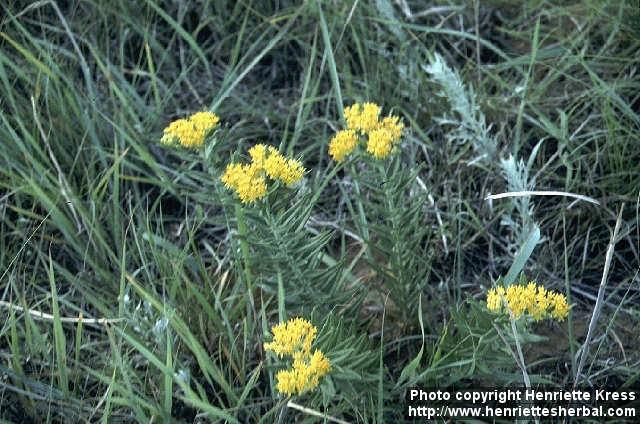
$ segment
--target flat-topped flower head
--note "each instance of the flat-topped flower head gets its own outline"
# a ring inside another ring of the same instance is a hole
[[[243,171],[240,178],[239,178],[236,190],[240,199],[244,203],[251,203],[265,196],[267,192],[267,186],[265,177],[261,173],[259,168],[254,164],[246,164],[241,166]]]
[[[275,352],[280,358],[284,355],[292,355],[296,352],[301,352],[305,354],[310,354],[311,346],[317,334],[317,328],[308,321],[300,317],[289,320],[287,323],[280,323],[272,328],[273,338],[272,342],[263,344],[265,349]]]
[[[183,147],[193,149],[202,147],[209,133],[215,129],[219,122],[219,117],[215,114],[211,112],[197,112],[189,117],[172,121],[163,131],[163,135],[160,140],[163,145],[179,145]]]
[[[286,167],[286,161],[285,157],[280,154],[276,149],[270,146],[268,150],[269,153],[267,158],[264,161],[263,166],[266,173],[270,178],[275,180],[279,179],[283,171]]]
[[[568,314],[569,306],[564,295],[548,290],[534,282],[531,282],[525,285],[515,284],[506,287],[498,286],[489,290],[487,294],[487,306],[489,310],[500,313],[511,313],[516,320],[524,315],[529,315],[536,321],[547,318],[551,318],[559,320],[564,320]]]
[[[251,203],[265,196],[267,192],[267,187],[265,178],[260,172],[259,168],[253,164],[229,164],[221,178],[222,182],[227,188],[235,190],[239,197],[243,203]]]
[[[347,125],[346,129],[338,131],[329,142],[329,155],[337,162],[341,162],[350,154],[355,151],[360,144],[365,146],[365,151],[376,159],[383,159],[389,156],[401,139],[404,125],[397,116],[389,115],[379,119],[381,107],[374,103],[357,103],[344,108],[344,115]]]
[[[295,318],[272,327],[273,341],[264,345],[265,350],[274,352],[280,358],[286,356],[291,357],[292,361],[291,369],[281,370],[276,374],[277,383],[276,387],[278,391],[288,396],[298,395],[317,387],[321,378],[331,371],[331,364],[322,351],[317,349],[312,352],[312,345],[317,333],[317,328],[308,321],[302,318]]]
[[[251,203],[265,196],[268,192],[267,179],[280,181],[287,186],[292,186],[303,178],[306,171],[301,162],[295,159],[284,157],[275,147],[258,144],[248,150],[251,160],[250,164],[229,164],[221,178],[226,188],[236,191],[242,203]]]
[[[552,318],[559,320],[564,320],[568,315],[569,309],[570,307],[565,296],[558,293],[554,293],[549,296],[549,300],[551,311]]]

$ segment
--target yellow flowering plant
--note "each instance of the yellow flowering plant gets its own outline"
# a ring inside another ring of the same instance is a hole
[[[221,178],[222,183],[229,189],[235,191],[242,203],[249,204],[265,197],[268,191],[267,181],[280,182],[289,188],[302,179],[306,171],[300,160],[284,157],[275,147],[258,144],[248,150],[251,160],[249,164],[232,163],[228,164]]]
[[[348,128],[338,131],[329,142],[329,155],[337,162],[342,162],[362,144],[365,148],[366,153],[376,159],[383,159],[388,157],[400,142],[404,126],[399,117],[390,115],[380,119],[381,107],[374,103],[369,102],[352,104],[344,109],[344,117]]]
[[[562,321],[567,317],[569,310],[569,306],[565,295],[546,289],[541,285],[537,285],[534,281],[527,284],[514,284],[507,286],[497,286],[489,290],[487,294],[487,306],[490,311],[501,313],[509,313],[515,320],[525,315],[530,316],[535,322],[546,318],[550,318]]]
[[[396,310],[400,316],[399,321],[406,321],[415,317],[417,305],[411,300],[417,297],[428,279],[427,268],[420,258],[429,257],[429,244],[425,241],[430,237],[431,229],[423,225],[424,219],[423,208],[427,199],[425,191],[415,186],[423,163],[407,163],[398,155],[393,155],[399,150],[405,126],[400,117],[384,111],[380,105],[372,102],[352,104],[344,108],[343,113],[345,125],[332,136],[328,144],[328,154],[336,164],[334,172],[346,166],[350,174],[348,185],[351,196],[344,196],[347,210],[358,215],[355,219],[358,236],[367,241],[364,257],[375,272],[375,279],[380,288],[389,294],[391,300],[397,305],[412,305],[408,308],[400,307]],[[424,254],[405,255],[395,252],[418,251]],[[371,233],[372,229],[377,233],[374,237]],[[357,164],[355,158],[363,160]]]
[[[178,119],[170,123],[163,131],[163,135],[160,140],[161,144],[169,146],[180,146],[189,149],[197,149],[202,147],[205,143],[206,139],[218,126],[220,119],[215,113],[207,111],[202,111],[193,114],[187,118]]]
[[[531,388],[531,383],[527,371],[520,341],[520,336],[515,323],[526,316],[536,322],[547,318],[562,321],[568,316],[570,307],[564,294],[549,290],[533,281],[525,283],[523,277],[519,283],[507,285],[498,284],[487,292],[486,303],[487,309],[494,313],[508,316],[511,330],[516,347],[517,354],[511,351],[522,372],[525,386]],[[494,327],[510,351],[512,349],[498,326],[494,322]]]
[[[317,349],[312,351],[312,346],[317,334],[317,328],[303,318],[298,317],[272,327],[273,340],[264,344],[264,350],[274,352],[279,358],[290,357],[292,362],[289,369],[278,371],[276,375],[276,389],[287,396],[299,395],[312,390],[318,386],[320,379],[330,372],[332,365],[322,351]]]

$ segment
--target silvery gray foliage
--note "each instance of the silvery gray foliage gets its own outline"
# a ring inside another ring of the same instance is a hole
[[[533,207],[530,196],[511,197],[511,211],[515,210],[519,219],[515,221],[511,214],[505,214],[502,218],[501,223],[512,229],[515,239],[515,246],[518,247],[524,244],[528,235],[537,225],[533,218]],[[510,155],[507,159],[501,159],[500,164],[502,169],[502,173],[507,183],[508,191],[513,192],[532,191],[535,187],[535,179],[529,177],[529,169],[522,159],[516,161],[514,157]]]
[[[461,144],[471,143],[477,155],[470,163],[471,164],[481,161],[488,162],[494,159],[497,148],[497,143],[490,133],[491,126],[487,125],[484,115],[477,104],[476,97],[472,87],[466,87],[456,70],[450,68],[439,54],[435,53],[433,58],[428,66],[423,66],[424,69],[439,86],[442,90],[437,94],[447,99],[454,114],[447,114],[435,120],[441,125],[451,125],[455,128],[447,134],[447,138],[452,141]]]
[[[169,321],[167,314],[160,314],[147,300],[136,299],[134,294],[132,294],[130,286],[127,286],[123,299],[124,307],[124,313],[128,320],[132,325],[132,329],[143,339],[151,345],[164,348],[165,342],[166,331]]]
[[[449,140],[461,144],[471,143],[477,156],[468,163],[470,164],[481,162],[491,166],[495,162],[497,151],[497,143],[495,139],[490,133],[491,125],[487,125],[485,117],[477,103],[476,96],[471,86],[465,86],[458,72],[447,65],[446,61],[436,52],[429,65],[422,67],[439,86],[441,90],[438,95],[447,99],[451,107],[451,113],[436,119],[439,124],[451,125],[453,129],[446,135]],[[501,223],[511,229],[514,237],[513,251],[524,244],[528,235],[537,225],[533,218],[533,207],[530,196],[511,197],[511,211],[503,216]],[[522,159],[516,160],[512,155],[508,158],[500,160],[501,171],[507,183],[508,191],[514,192],[529,191],[535,189],[535,180],[529,178],[529,170],[530,164],[525,164]],[[512,218],[514,210],[518,218]],[[536,148],[531,157],[535,157]]]

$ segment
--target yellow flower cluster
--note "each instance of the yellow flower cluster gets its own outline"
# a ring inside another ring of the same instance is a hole
[[[275,147],[258,144],[249,149],[249,154],[252,162],[248,164],[240,164],[234,163],[228,164],[226,170],[221,179],[226,187],[235,191],[243,203],[251,203],[265,196],[267,192],[267,186],[266,177],[280,181],[289,187],[301,179],[306,171],[299,160],[284,157]]]
[[[378,119],[381,109],[377,104],[368,102],[368,103],[361,104],[357,103],[347,107],[344,110],[344,115],[348,128],[366,133],[370,132],[378,127],[379,123]]]
[[[179,119],[170,123],[163,131],[163,135],[161,139],[161,143],[167,145],[173,145],[178,144],[186,148],[199,148],[203,145],[207,135],[216,128],[219,122],[219,118],[215,113],[203,111],[194,114],[187,118]]]
[[[344,114],[348,129],[338,131],[330,141],[329,146],[329,155],[338,162],[342,161],[357,148],[361,136],[368,136],[366,143],[366,151],[377,159],[382,159],[388,156],[401,138],[404,126],[398,116],[387,116],[380,120],[381,107],[374,103],[367,103],[361,104],[357,103],[344,109]]]
[[[530,315],[536,321],[546,318],[553,318],[559,320],[564,320],[568,314],[569,306],[564,295],[550,290],[546,290],[543,286],[539,285],[534,282],[531,282],[526,285],[518,285],[516,284],[505,287],[500,286],[490,289],[487,295],[487,306],[489,310],[497,312],[506,312],[510,311],[516,319],[526,313]]]
[[[289,356],[293,358],[292,368],[287,370],[281,370],[276,374],[278,391],[289,396],[296,394],[300,394],[313,389],[319,384],[319,380],[331,370],[330,362],[320,350],[311,351],[311,346],[317,334],[317,328],[308,321],[301,318],[294,318],[285,323],[278,324],[272,328],[273,341],[264,345],[265,350],[274,352],[278,357]]]
[[[349,154],[356,148],[358,141],[358,136],[354,130],[341,130],[336,133],[330,142],[329,147],[329,153],[332,158],[338,162],[343,161],[345,157]]]

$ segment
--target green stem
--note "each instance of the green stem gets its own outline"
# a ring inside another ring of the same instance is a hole
[[[527,388],[531,388],[531,384],[530,379],[526,370],[526,367],[522,351],[521,345],[519,341],[519,335],[516,328],[514,318],[510,317],[511,328],[513,333],[519,360],[519,364],[522,372],[525,385]]]
[[[315,189],[315,193],[308,203],[307,208],[303,211],[304,216],[308,216],[311,212],[315,204],[322,193],[324,189],[341,168],[344,167],[345,163],[341,163],[335,165],[328,174],[326,174],[324,178],[321,182],[319,186]],[[302,231],[306,223],[306,219],[301,221],[296,231]]]
[[[247,227],[243,207],[239,203],[235,203],[235,211],[238,228],[238,232],[240,243],[241,253],[243,258],[244,272],[251,309],[255,309],[255,305],[253,295],[253,279],[251,269],[249,246],[247,240]]]
[[[510,311],[510,318],[511,328],[513,333],[519,360],[519,364],[522,372],[525,385],[527,389],[531,389],[531,384],[529,376],[527,372],[523,354],[521,346],[519,339],[519,335],[516,328],[515,321],[513,314]],[[536,424],[540,422],[538,417],[534,417]]]
[[[355,189],[356,195],[357,207],[363,241],[367,245],[366,256],[371,260],[373,259],[370,251],[369,246],[370,237],[368,229],[368,220],[367,220],[362,201],[362,197],[360,187],[357,178],[354,178],[358,175],[356,171],[353,162],[349,166],[349,170],[354,177],[353,184]]]

